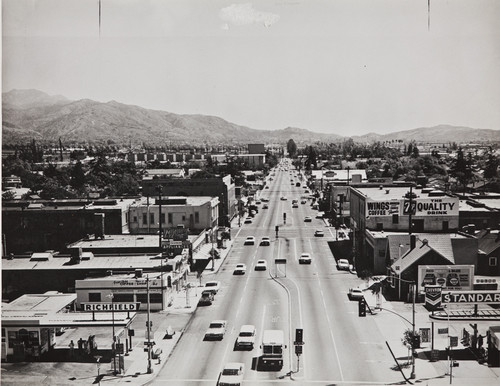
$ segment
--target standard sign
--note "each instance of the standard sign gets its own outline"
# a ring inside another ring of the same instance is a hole
[[[447,292],[442,294],[442,302],[445,303],[473,304],[500,304],[500,291],[458,291],[454,292]]]
[[[119,311],[123,312],[124,311],[138,311],[141,303],[118,303],[114,302],[112,303],[81,303],[83,311],[92,312],[102,312]]]

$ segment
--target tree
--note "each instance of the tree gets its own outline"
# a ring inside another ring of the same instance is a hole
[[[498,177],[498,173],[499,161],[495,155],[491,152],[489,152],[487,161],[486,162],[484,172],[484,178],[489,179],[497,178]]]
[[[287,143],[287,151],[290,157],[295,157],[297,152],[297,147],[293,139],[289,139],[289,140]]]
[[[460,146],[457,151],[457,155],[456,159],[452,165],[450,172],[451,175],[454,176],[463,187],[463,192],[465,193],[468,182],[472,179],[472,173],[471,169],[468,164],[467,160],[465,159],[463,151]]]
[[[85,173],[84,173],[82,164],[79,160],[74,166],[71,171],[70,174],[70,183],[72,187],[76,189],[80,189],[85,183]]]

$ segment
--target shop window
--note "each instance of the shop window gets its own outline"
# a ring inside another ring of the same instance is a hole
[[[145,293],[143,294],[136,294],[136,301],[142,304],[147,304],[148,300],[147,299],[147,294]]]
[[[133,222],[136,223],[137,223],[138,219],[137,216],[133,216]]]
[[[168,222],[169,224],[173,224],[173,215],[172,213],[168,213]]]
[[[16,331],[8,331],[9,348],[13,348],[14,346],[14,344],[18,343],[18,332]]]
[[[182,221],[184,222],[186,220],[186,216],[184,215],[182,215]]]
[[[200,222],[199,213],[200,212],[195,212],[195,223],[199,223]]]
[[[155,224],[155,218],[154,213],[150,213],[150,224]]]
[[[101,293],[89,293],[89,302],[101,302]]]
[[[150,302],[153,303],[162,303],[163,297],[161,293],[151,293],[150,296]]]
[[[448,231],[449,227],[449,222],[447,221],[443,221],[442,224],[442,230],[444,231]]]
[[[498,263],[496,262],[498,261],[497,258],[498,257],[489,257],[489,266],[497,266]]]
[[[123,303],[130,302],[134,302],[134,294],[120,293],[115,293],[114,296],[113,301],[116,302],[120,303],[123,302]]]
[[[165,213],[162,213],[161,216],[161,223],[164,224],[165,224]]]
[[[142,221],[144,225],[147,225],[147,213],[143,213],[143,218],[142,220],[144,221]]]
[[[399,215],[397,214],[393,214],[392,217],[392,224],[399,224]]]

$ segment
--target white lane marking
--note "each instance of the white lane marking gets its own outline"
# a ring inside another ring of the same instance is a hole
[[[382,385],[395,384],[394,380],[383,381],[343,381],[333,380],[307,380],[307,383],[322,384],[339,384],[368,385]],[[184,379],[172,378],[158,377],[153,380],[153,384],[157,384],[159,382],[166,382],[187,383],[195,382],[200,383],[207,383],[214,384],[218,379],[190,379],[186,378]],[[256,379],[254,380],[244,380],[243,383],[261,383],[266,384],[285,383],[290,384],[292,380],[288,379]]]

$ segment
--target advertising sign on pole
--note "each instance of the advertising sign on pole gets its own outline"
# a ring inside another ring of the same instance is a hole
[[[427,266],[423,265],[418,267],[418,292],[423,291],[425,286],[433,285],[437,285],[441,286],[443,290],[473,290],[474,274],[474,265],[437,265]]]
[[[426,285],[425,288],[425,307],[430,311],[434,310],[440,307],[441,306],[442,288],[440,285]]]

